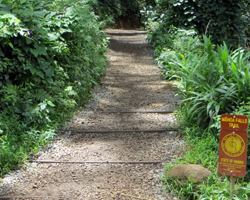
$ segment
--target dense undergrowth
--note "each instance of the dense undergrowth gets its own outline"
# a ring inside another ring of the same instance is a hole
[[[250,53],[248,53],[248,44],[249,38],[247,38],[249,19],[246,23],[244,28],[239,29],[242,40],[237,42],[233,37],[224,37],[234,22],[230,21],[225,29],[221,27],[225,35],[216,32],[215,27],[208,26],[204,27],[198,26],[207,17],[205,15],[216,16],[220,19],[225,22],[232,17],[232,13],[225,18],[219,14],[219,7],[227,10],[227,6],[218,2],[215,6],[209,10],[209,6],[203,16],[199,14],[199,8],[194,6],[201,4],[206,4],[205,1],[181,1],[175,0],[171,1],[163,0],[158,0],[156,7],[148,7],[142,12],[148,32],[148,38],[154,48],[155,61],[162,70],[164,78],[175,82],[175,85],[178,89],[177,93],[180,97],[180,105],[177,112],[177,116],[180,126],[183,127],[182,134],[188,144],[188,148],[183,151],[183,156],[174,163],[166,164],[166,174],[162,179],[166,186],[166,190],[172,191],[182,199],[229,199],[230,194],[228,177],[218,174],[218,163],[220,120],[220,116],[225,113],[232,114],[242,114],[250,117],[250,105],[249,101],[250,89]],[[167,177],[167,173],[170,168],[179,163],[186,163],[199,164],[211,170],[212,174],[204,183],[197,185],[188,180],[185,184]],[[232,199],[249,199],[250,195],[250,184],[248,184],[250,177],[250,156],[247,157],[247,173],[245,178],[238,178],[235,192]],[[246,20],[246,12],[238,13],[241,7],[237,7],[237,17]],[[218,5],[217,13],[213,12]],[[248,151],[250,148],[250,142],[248,142]],[[176,15],[169,15],[174,12],[175,10]],[[202,31],[210,28],[210,31]],[[247,7],[250,5],[242,3]],[[193,12],[191,6],[195,7]],[[231,0],[230,3],[235,4]]]
[[[32,0],[0,0],[0,7],[0,109],[0,177],[6,173],[18,167],[22,164],[32,151],[36,151],[48,143],[48,140],[54,136],[56,131],[65,120],[67,120],[77,106],[83,105],[91,96],[90,90],[101,78],[105,74],[106,60],[103,53],[106,51],[107,41],[103,29],[105,24],[98,21],[98,17],[94,14],[93,10],[86,1],[60,0],[46,0],[42,1]]]
[[[64,121],[68,119],[76,107],[82,105],[91,97],[90,90],[101,78],[105,73],[106,60],[104,56],[107,43],[103,29],[105,24],[93,13],[98,13],[101,18],[113,23],[116,17],[126,17],[133,13],[139,17],[138,8],[147,7],[140,13],[148,31],[148,38],[153,45],[157,64],[162,70],[164,79],[175,81],[181,99],[177,115],[180,124],[184,129],[182,133],[188,144],[188,149],[183,151],[183,157],[175,163],[171,163],[166,166],[166,175],[162,179],[165,183],[167,189],[173,191],[182,199],[229,199],[229,184],[228,177],[217,174],[218,149],[220,122],[220,115],[224,113],[244,114],[250,117],[250,105],[249,101],[250,89],[250,66],[248,49],[249,45],[249,4],[247,0],[241,1],[214,1],[158,0],[154,2],[150,0],[131,1],[101,0],[82,1],[64,0],[46,0],[42,1],[32,0],[0,0],[0,141],[0,177],[6,173],[20,166],[29,156],[31,152],[35,152],[48,143],[49,139],[54,137],[56,131]],[[167,170],[176,163],[191,163],[200,164],[212,171],[212,175],[203,184],[197,185],[189,181],[182,184],[167,177]],[[250,156],[248,156],[247,174],[245,179],[238,178],[234,199],[248,199],[250,195],[250,187],[248,183],[250,178]]]

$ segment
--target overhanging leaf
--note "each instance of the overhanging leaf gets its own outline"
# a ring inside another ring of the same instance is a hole
[[[37,75],[43,79],[44,79],[44,74],[41,70],[37,70],[36,73]]]
[[[49,77],[50,78],[54,76],[54,68],[50,68],[45,70],[46,77]]]
[[[41,43],[40,44],[36,46],[36,47],[38,54],[43,55],[47,55],[46,48],[45,50],[45,45]]]
[[[35,69],[37,68],[31,67],[30,66],[30,71],[32,74],[33,76],[35,74],[37,70]]]
[[[55,105],[50,101],[48,101],[48,104],[53,107],[55,107]]]
[[[38,50],[36,49],[30,49],[30,51],[36,58],[38,55]]]
[[[40,64],[40,68],[44,71],[49,67],[50,63],[48,62],[41,62]]]
[[[60,35],[56,33],[48,33],[48,35],[49,39],[53,41],[57,40]]]

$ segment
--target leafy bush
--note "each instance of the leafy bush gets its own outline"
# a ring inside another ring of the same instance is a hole
[[[173,37],[173,35],[172,34],[171,46],[169,46],[169,43],[165,43],[164,48],[159,50],[156,48],[155,50],[157,53],[160,52],[159,56],[156,58],[156,62],[158,66],[163,72],[163,77],[166,79],[173,79],[173,76],[177,74],[178,70],[178,69],[174,64],[170,63],[171,59],[177,55],[178,56],[176,52],[185,56],[186,57],[190,55],[191,53],[196,55],[201,54],[199,53],[203,51],[203,45],[200,40],[198,36],[196,36],[196,32],[189,30],[190,31],[178,29]],[[159,37],[161,37],[160,34]]]
[[[249,115],[249,103],[244,103],[249,101],[250,86],[249,83],[249,72],[250,68],[249,59],[250,54],[241,48],[231,51],[225,43],[216,46],[212,44],[211,40],[213,36],[208,38],[205,36],[202,38],[193,30],[175,28],[174,33],[170,35],[168,31],[173,29],[172,23],[168,24],[164,21],[169,13],[163,10],[159,3],[165,2],[168,7],[172,1],[168,1],[160,0],[158,4],[157,10],[150,11],[147,19],[149,31],[149,38],[155,49],[156,61],[158,65],[162,70],[166,79],[174,79],[178,88],[178,94],[182,96],[177,113],[180,125],[185,128],[180,131],[187,142],[188,146],[183,152],[182,156],[174,162],[166,165],[165,175],[162,179],[167,190],[176,194],[182,199],[228,199],[230,194],[229,185],[229,180],[224,176],[219,175],[217,171],[218,159],[218,152],[220,120],[220,114],[227,113],[242,114]],[[197,185],[189,181],[180,184],[180,181],[170,179],[167,175],[169,168],[178,163],[189,163],[200,164],[212,171],[212,175],[203,183]],[[246,179],[239,178],[236,185],[236,189],[232,199],[249,199],[250,195],[249,175],[250,157],[248,157],[247,172]],[[179,1],[181,5],[185,3],[192,3],[192,1]],[[183,24],[176,21],[176,27],[180,27]],[[179,12],[177,12],[172,17],[178,17]],[[194,18],[189,20],[192,22]],[[250,142],[247,147],[250,147]]]
[[[0,58],[0,116],[1,142],[1,147],[10,141],[8,135],[18,135],[28,137],[30,132],[39,140],[39,134],[45,133],[49,130],[55,128],[66,119],[75,107],[77,103],[81,104],[90,98],[90,91],[93,85],[97,83],[105,73],[106,59],[104,56],[106,50],[107,42],[103,28],[105,24],[97,21],[98,19],[91,10],[87,3],[83,1],[74,1],[70,0],[62,1],[58,0],[54,1],[50,0],[43,1],[29,0],[2,0],[0,4]],[[34,142],[30,138],[30,149],[21,143],[17,143],[26,153],[36,146],[40,141]],[[8,124],[7,118],[16,119],[13,130],[2,128]],[[15,154],[14,149],[7,145],[5,153],[1,154],[1,157],[7,157],[6,151]],[[7,160],[1,159],[1,163],[4,167]],[[22,160],[15,160],[16,164],[22,162]],[[7,172],[3,167],[0,173]],[[27,127],[22,129],[17,127]],[[21,142],[25,140],[19,138]]]
[[[125,19],[123,18],[129,19],[130,22],[134,23],[138,23],[140,20],[140,15],[139,17],[140,11],[140,5],[141,1],[137,0],[136,1],[132,0],[123,1],[121,0],[92,0],[91,2],[92,6],[94,9],[95,13],[99,15],[101,19],[101,20],[106,21],[108,25],[114,25],[116,19]],[[144,5],[148,0],[145,2],[143,1]]]
[[[244,54],[242,50],[239,49],[231,53],[228,49],[226,43],[222,46],[217,46],[217,51],[213,50],[213,45],[210,40],[204,36],[204,51],[199,54],[195,51],[185,55],[178,53],[169,54],[164,57],[168,60],[164,60],[160,57],[162,65],[166,64],[166,67],[162,66],[168,74],[172,75],[172,78],[178,79],[177,85],[179,89],[179,92],[183,98],[180,109],[185,122],[191,126],[196,125],[200,127],[206,128],[213,124],[215,116],[222,113],[229,113],[236,109],[239,104],[247,100],[249,96],[250,92],[249,74],[248,73],[250,65],[248,61],[250,54]]]
[[[51,129],[44,130],[38,130],[37,127],[28,127],[22,120],[18,114],[11,115],[11,118],[8,113],[2,112],[0,115],[0,161],[1,159],[0,166],[0,177],[12,170],[17,168],[24,162],[26,158],[28,158],[31,152],[36,153],[37,150],[49,143],[49,139],[53,138],[55,134],[55,130]]]
[[[211,37],[212,42],[216,44],[223,44],[225,41],[227,45],[234,48],[238,48],[240,46],[245,46],[247,38],[245,33],[247,22],[246,15],[249,9],[249,6],[246,1],[240,1],[230,0],[226,2],[213,0],[208,1],[204,0],[195,1],[179,0],[158,0],[158,12],[161,12],[164,16],[164,20],[163,20],[167,27],[174,25],[175,27],[189,29],[195,29],[201,35],[205,34]]]

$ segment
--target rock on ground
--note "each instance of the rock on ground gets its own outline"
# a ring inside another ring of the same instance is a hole
[[[168,176],[175,179],[177,178],[183,181],[187,181],[189,177],[190,179],[190,181],[192,181],[198,184],[206,180],[205,179],[205,178],[211,175],[211,171],[205,168],[200,165],[194,164],[180,164],[182,165],[177,165],[170,169],[169,172]]]

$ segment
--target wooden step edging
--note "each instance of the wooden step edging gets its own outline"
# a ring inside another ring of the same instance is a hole
[[[41,163],[54,164],[52,163],[59,164],[157,164],[166,163],[170,161],[171,160],[169,157],[168,161],[57,161],[41,160],[27,160],[28,162],[33,163]]]
[[[158,114],[162,113],[164,114],[167,113],[174,113],[174,111],[97,111],[100,113],[160,113]]]
[[[67,132],[84,133],[112,133],[129,132],[150,132],[148,133],[153,132],[161,132],[174,131],[178,131],[178,129],[176,128],[170,128],[166,129],[160,129],[144,130],[102,130],[104,131],[100,130],[82,130],[78,129],[78,130],[76,129],[64,130],[62,131]]]

